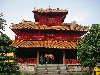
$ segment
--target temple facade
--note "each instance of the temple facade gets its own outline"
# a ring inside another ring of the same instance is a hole
[[[19,63],[23,63],[36,64],[40,64],[40,56],[47,57],[51,58],[54,57],[53,63],[50,62],[49,64],[77,64],[80,62],[77,59],[77,41],[78,43],[81,39],[81,36],[88,32],[89,27],[87,26],[82,26],[77,24],[76,21],[74,21],[71,23],[63,23],[65,18],[68,13],[68,10],[63,10],[58,8],[56,9],[51,9],[50,7],[46,9],[40,8],[41,9],[34,8],[34,10],[33,10],[35,22],[30,21],[22,20],[23,21],[17,24],[13,24],[10,27],[11,30],[16,34],[15,36],[15,40],[12,40],[12,44],[10,46],[16,47],[17,48],[17,52],[15,54],[17,55],[18,59],[19,60],[15,60]]]

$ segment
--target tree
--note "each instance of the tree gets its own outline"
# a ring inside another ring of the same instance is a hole
[[[0,15],[0,29],[5,30],[5,25],[8,25],[4,23],[7,23],[5,22],[7,21],[2,18],[3,16],[2,12]],[[1,31],[0,30],[0,32],[1,32]]]
[[[82,65],[82,66],[86,67],[90,67],[88,68],[93,69],[96,65],[96,64],[100,62],[100,24],[93,24],[91,28],[87,34],[85,35],[84,36],[80,42],[78,44],[78,51],[77,52],[78,60],[80,60],[80,62]]]
[[[1,32],[0,39],[0,75],[19,75],[20,74],[19,69],[17,65],[17,62],[9,62],[9,60],[15,60],[18,58],[15,56],[7,56],[7,53],[13,52],[14,54],[16,52],[16,48],[8,46],[10,45],[12,41],[7,35],[2,33],[2,31],[0,31]],[[1,18],[3,16],[0,16],[0,29],[3,30],[4,30],[4,24],[5,20]],[[8,62],[5,62],[5,60],[8,60]]]

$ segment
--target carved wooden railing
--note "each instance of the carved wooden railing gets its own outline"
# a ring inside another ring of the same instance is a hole
[[[37,58],[18,58],[17,62],[19,63],[28,64],[37,64]],[[65,59],[65,64],[80,64],[80,61],[76,59]]]
[[[74,36],[69,37],[65,36],[67,37],[57,36],[30,36],[32,37],[26,36],[15,36],[15,39],[18,40],[31,40],[29,39],[34,40],[52,40],[50,39],[55,40],[67,40],[71,41],[76,40],[81,40],[81,38],[79,37],[72,37]]]
[[[17,62],[19,63],[28,64],[37,64],[37,58],[18,58]]]
[[[80,64],[80,61],[76,59],[65,59],[65,64]]]

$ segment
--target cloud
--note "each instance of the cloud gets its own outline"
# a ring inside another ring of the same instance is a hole
[[[77,23],[83,23],[87,21],[85,21],[89,16],[90,18],[90,14],[86,13],[82,12],[84,13],[78,13],[74,16],[71,16],[70,14],[70,18],[68,17],[65,18],[64,22],[66,23],[70,23],[75,20]]]
[[[85,13],[82,13],[78,15],[73,18],[73,20],[76,20],[78,22],[82,21],[89,17],[89,14]]]

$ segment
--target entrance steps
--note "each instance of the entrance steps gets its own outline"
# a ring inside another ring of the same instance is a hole
[[[57,74],[61,75],[65,75],[67,73],[66,66],[63,64],[46,64],[40,65],[42,64],[37,64],[36,67],[36,69],[34,73],[37,75],[43,75],[41,74],[46,75],[57,75]]]
[[[69,69],[68,64],[65,65],[65,64],[43,64],[42,66],[41,64],[19,64],[18,66],[19,66],[20,70],[21,73],[30,73],[34,75],[74,75],[76,73],[80,74],[83,73],[83,71],[82,72],[80,71],[81,67],[75,67],[79,65],[77,63],[76,66],[75,66],[75,64],[71,64],[72,66]],[[83,70],[85,70],[84,73],[87,73],[87,72],[85,72],[85,71],[88,71],[88,68],[83,68]],[[76,71],[78,69],[78,71]],[[72,69],[73,71],[71,71]],[[74,69],[74,70],[73,69]],[[75,71],[74,71],[75,70]]]

